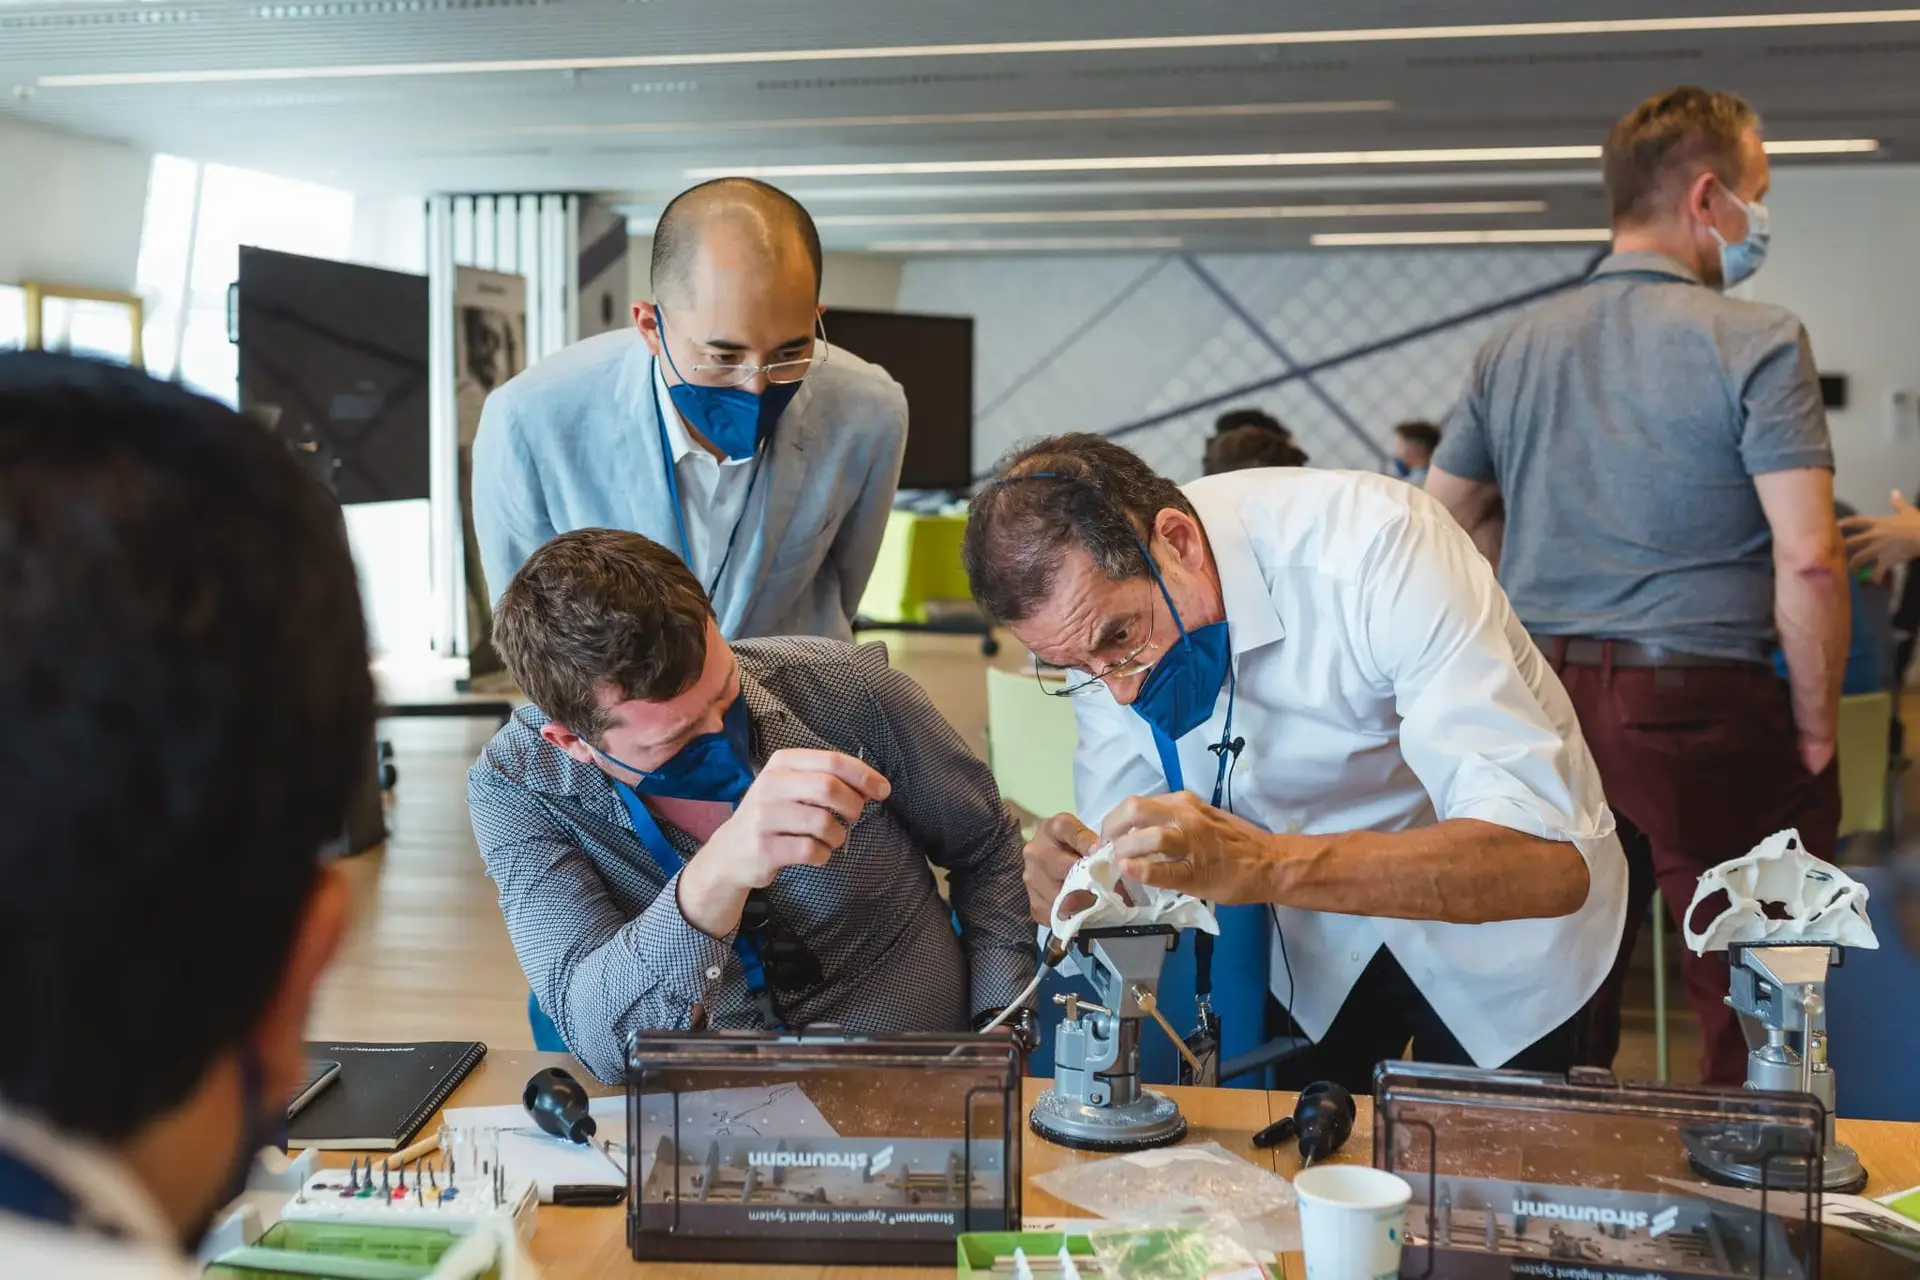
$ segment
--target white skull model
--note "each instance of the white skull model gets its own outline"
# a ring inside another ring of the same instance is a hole
[[[1684,921],[1687,944],[1698,954],[1726,950],[1730,943],[1769,942],[1809,942],[1872,949],[1878,946],[1867,912],[1869,890],[1835,866],[1807,853],[1797,830],[1789,829],[1772,835],[1742,857],[1724,863],[1703,874]],[[1702,930],[1693,929],[1693,914],[1704,901],[1723,890],[1730,904]]]
[[[1174,890],[1146,886],[1128,881],[1123,895],[1120,869],[1110,844],[1103,844],[1085,856],[1069,871],[1050,911],[1050,931],[1063,944],[1071,940],[1082,928],[1164,923],[1179,928],[1198,928],[1217,936],[1219,927],[1212,909],[1204,901]],[[1082,910],[1063,919],[1062,909],[1069,897],[1080,891],[1090,892],[1096,901]]]

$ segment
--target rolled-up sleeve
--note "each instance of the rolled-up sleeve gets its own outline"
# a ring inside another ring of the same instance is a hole
[[[1379,677],[1391,684],[1401,723],[1401,754],[1424,786],[1440,819],[1473,818],[1576,846],[1589,861],[1608,844],[1614,825],[1568,698],[1517,620],[1487,563],[1441,507],[1422,496],[1407,514],[1376,535],[1351,604]]]
[[[494,880],[512,945],[543,1011],[551,1018],[571,1051],[604,1083],[624,1080],[627,1038],[637,1029],[688,1029],[696,1005],[711,1007],[732,956],[732,938],[712,938],[687,923],[677,907],[677,874],[636,918],[623,916],[588,857],[565,837],[564,828],[546,814],[539,799],[501,778],[484,754],[469,773],[469,803],[473,827],[489,876]]]
[[[876,763],[895,788],[889,802],[925,857],[948,872],[949,899],[961,925],[960,941],[970,967],[970,1015],[1006,1008],[1033,976],[1036,959],[1023,879],[1020,828],[1002,801],[990,772],[915,682],[888,666],[883,646],[862,646],[856,657],[872,696],[880,758]]]

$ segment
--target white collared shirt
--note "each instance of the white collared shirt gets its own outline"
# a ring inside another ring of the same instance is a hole
[[[1246,744],[1231,773],[1231,811],[1272,832],[1395,831],[1469,817],[1575,845],[1589,864],[1590,888],[1584,908],[1567,918],[1464,925],[1277,909],[1287,954],[1272,940],[1269,987],[1311,1038],[1323,1037],[1370,958],[1385,944],[1477,1064],[1497,1067],[1563,1023],[1590,999],[1613,962],[1625,913],[1626,866],[1596,770],[1564,688],[1519,624],[1487,563],[1442,506],[1418,489],[1380,475],[1288,468],[1229,472],[1184,486],[1207,534],[1221,579],[1235,680],[1233,734]],[[1146,722],[1102,689],[1078,698],[1077,815],[1093,829],[1125,797],[1164,792],[1167,784]],[[1221,696],[1209,721],[1177,743],[1187,788],[1208,799],[1229,700]]]
[[[690,569],[711,595],[731,537],[745,509],[752,472],[753,457],[721,460],[694,442],[672,401],[664,377],[662,361],[654,360],[655,395],[665,427],[681,501]],[[747,531],[741,531],[741,540],[749,540]]]
[[[93,1229],[74,1228],[13,1216],[0,1209],[0,1277],[57,1277],[68,1280],[193,1280],[200,1272],[182,1252],[174,1232],[148,1191],[118,1157],[89,1140],[53,1130],[37,1119],[0,1106],[0,1146],[44,1175],[72,1198],[80,1216]]]

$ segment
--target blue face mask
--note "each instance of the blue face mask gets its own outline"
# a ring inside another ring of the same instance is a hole
[[[1168,739],[1175,741],[1205,723],[1211,715],[1228,676],[1230,657],[1228,626],[1225,619],[1189,632],[1184,626],[1155,563],[1142,544],[1142,553],[1180,634],[1150,670],[1132,704],[1132,709]]]
[[[1728,197],[1746,216],[1747,228],[1745,236],[1739,242],[1728,242],[1715,227],[1708,227],[1720,247],[1722,279],[1721,289],[1731,288],[1752,277],[1764,263],[1770,243],[1770,216],[1764,204],[1743,202],[1722,184],[1722,189]]]
[[[779,419],[800,390],[802,383],[769,384],[764,394],[756,394],[742,388],[697,386],[686,382],[674,362],[664,337],[664,311],[655,303],[655,310],[662,327],[661,348],[678,381],[667,389],[675,409],[697,431],[733,461],[752,457],[761,442],[770,439]]]
[[[1398,457],[1393,457],[1390,461],[1391,471],[1397,478],[1406,479],[1412,475],[1412,469],[1406,461]]]
[[[667,798],[738,803],[753,781],[750,759],[751,723],[743,693],[727,709],[720,732],[700,735],[685,744],[676,754],[652,771],[642,770],[626,764],[596,747],[592,749],[605,760],[639,777],[631,785],[638,794]]]

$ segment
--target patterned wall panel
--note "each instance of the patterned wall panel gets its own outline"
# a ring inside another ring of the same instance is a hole
[[[978,471],[1019,441],[1065,430],[1110,431],[1302,366],[1332,360],[1388,338],[1577,276],[1592,256],[1586,249],[1478,251],[1330,252],[1152,257],[912,259],[902,274],[900,309],[977,317],[974,462]],[[1164,473],[1183,480],[1199,474],[1203,442],[1218,411],[1242,403],[1263,408],[1289,425],[1317,466],[1380,467],[1394,423],[1413,417],[1441,418],[1457,396],[1474,349],[1516,313],[1510,309],[1212,407],[1194,410],[1122,438]]]

